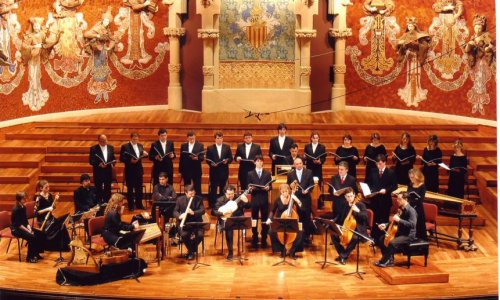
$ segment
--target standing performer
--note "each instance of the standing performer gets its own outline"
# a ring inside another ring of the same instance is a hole
[[[135,199],[135,207],[142,210],[144,207],[142,203],[143,191],[143,178],[144,172],[142,162],[142,158],[148,156],[148,154],[144,149],[143,145],[139,143],[139,134],[134,132],[130,134],[131,141],[121,146],[120,155],[120,159],[125,165],[125,171],[124,169],[127,191],[128,211],[134,211],[134,197]]]
[[[258,155],[262,156],[262,153],[260,145],[253,143],[253,138],[252,133],[248,132],[244,132],[244,143],[242,143],[237,146],[236,153],[234,159],[239,163],[238,178],[240,185],[241,190],[247,190],[247,176],[249,172],[255,169],[255,165],[254,161],[256,156]]]
[[[332,196],[332,211],[334,212],[337,210],[343,210],[346,203],[344,194],[348,191],[350,187],[356,195],[357,191],[356,179],[348,173],[348,169],[349,165],[346,161],[341,161],[338,165],[338,174],[331,177],[329,189],[329,192]]]
[[[305,163],[308,169],[313,172],[313,176],[319,178],[319,186],[322,186],[323,180],[323,172],[322,167],[326,160],[326,149],[324,145],[319,143],[320,137],[318,132],[313,132],[310,137],[311,143],[306,145],[304,149],[304,153]]]
[[[280,123],[277,128],[278,132],[278,136],[274,137],[270,140],[269,151],[269,156],[272,160],[272,175],[275,175],[275,165],[286,165],[286,157],[290,155],[290,148],[294,142],[292,138],[286,136],[287,128],[284,123]]]
[[[312,171],[304,168],[302,159],[299,157],[295,159],[294,164],[295,170],[287,175],[287,184],[291,184],[294,182],[298,183],[299,188],[295,194],[302,203],[302,210],[299,211],[299,220],[304,224],[304,231],[303,238],[305,246],[311,245],[311,241],[310,239],[313,232],[313,225],[311,221],[311,192],[314,187],[314,183],[313,178]]]
[[[438,145],[438,137],[435,135],[430,135],[427,142],[427,146],[424,150],[422,156],[418,155],[417,154],[417,158],[422,160],[423,167],[422,171],[425,177],[425,185],[427,190],[433,192],[439,192],[439,165],[442,161],[442,153]]]
[[[248,208],[250,206],[247,199],[245,195],[241,195],[241,201],[238,201],[236,210],[232,212],[228,211],[225,211],[223,207],[229,202],[238,199],[235,194],[236,188],[232,185],[227,185],[225,195],[218,198],[216,203],[211,214],[218,217],[218,225],[220,228],[224,228],[228,251],[227,260],[231,261],[233,258],[233,230],[225,227],[225,219],[229,217],[234,217],[243,216],[244,212],[244,208]]]
[[[255,164],[256,168],[248,173],[248,183],[251,188],[251,198],[252,220],[261,220],[261,248],[267,248],[267,237],[269,229],[269,226],[265,223],[268,218],[269,212],[269,192],[272,188],[272,177],[270,172],[263,169],[263,158],[260,154],[255,157]],[[252,248],[257,249],[258,247],[258,226],[252,227]],[[258,217],[260,212],[260,218]]]
[[[187,142],[182,144],[180,149],[179,174],[180,172],[185,186],[187,185],[193,184],[197,195],[202,195],[201,184],[202,171],[201,164],[204,159],[204,145],[196,140],[196,134],[192,131],[187,132]]]
[[[233,161],[231,149],[228,144],[223,143],[223,133],[221,132],[214,133],[215,143],[207,148],[206,161],[209,166],[209,193],[208,198],[210,208],[214,207],[218,196],[223,194],[224,187],[227,185],[229,174],[229,164]]]
[[[102,134],[98,136],[98,144],[90,147],[89,162],[93,169],[93,177],[96,190],[97,203],[107,203],[111,196],[111,185],[113,178],[113,169],[116,163],[116,160],[113,146],[108,144],[106,135]]]
[[[450,158],[448,187],[447,194],[451,196],[463,199],[465,195],[464,189],[466,184],[467,166],[467,157],[463,150],[463,146],[462,142],[458,138],[453,145],[454,153]]]
[[[343,137],[343,144],[336,149],[334,161],[337,166],[340,162],[344,161],[349,164],[348,168],[349,174],[355,178],[357,177],[356,166],[360,163],[358,149],[352,145],[352,138],[350,134],[345,134]]]
[[[380,135],[377,133],[373,133],[371,136],[371,143],[367,145],[363,157],[366,166],[365,181],[369,177],[372,170],[376,170],[377,168],[375,160],[378,155],[381,154],[388,156],[384,145],[380,143]]]
[[[423,240],[427,240],[427,236],[425,211],[423,206],[424,198],[425,200],[426,188],[424,182],[425,181],[424,177],[422,173],[419,169],[416,168],[409,170],[408,175],[410,182],[407,187],[408,199],[409,203],[415,210],[417,214],[416,237]]]
[[[395,171],[398,184],[407,185],[409,184],[408,171],[412,169],[416,159],[416,153],[414,148],[411,142],[411,137],[409,133],[403,132],[401,136],[400,144],[396,147],[394,151],[392,156],[392,160],[395,165],[394,169]]]
[[[355,201],[355,194],[352,188],[348,187],[344,195],[344,200],[345,204],[333,210],[333,221],[342,226],[347,227],[342,229],[343,234],[342,236],[332,235],[332,241],[339,256],[335,259],[343,265],[345,265],[350,254],[353,251],[360,239],[357,235],[348,230],[347,228],[354,230],[361,234],[366,236],[367,222],[367,218],[366,207],[364,203]]]
[[[167,140],[167,131],[164,127],[158,130],[158,135],[159,139],[151,144],[149,155],[149,159],[153,162],[152,176],[153,182],[153,186],[156,186],[159,182],[159,175],[161,172],[165,172],[167,176],[169,185],[173,185],[173,160],[176,156],[174,150],[174,145],[173,141]]]
[[[26,201],[26,192],[16,192],[16,204],[12,210],[11,217],[11,224],[10,228],[13,236],[26,240],[28,245],[28,252],[27,256],[26,261],[30,263],[37,263],[39,259],[43,259],[40,255],[43,251],[44,236],[42,232],[38,230],[34,230],[29,224],[25,205]]]
[[[184,223],[195,222],[203,222],[202,216],[205,214],[205,209],[203,205],[203,200],[201,196],[196,195],[195,189],[193,185],[186,185],[184,188],[185,195],[180,196],[177,200],[174,210],[174,216],[182,225],[182,220],[185,219]],[[192,232],[179,228],[181,240],[185,245],[188,250],[186,257],[189,261],[193,259],[197,248],[203,237],[203,228],[195,232]]]

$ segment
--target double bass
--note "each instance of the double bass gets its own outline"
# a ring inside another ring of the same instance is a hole
[[[344,220],[342,227],[342,235],[340,238],[340,244],[345,248],[346,248],[352,239],[353,235],[354,235],[353,231],[356,230],[357,223],[355,218],[353,214],[353,206],[360,201],[362,197],[361,193],[358,193],[355,198],[351,207],[348,214]]]
[[[292,191],[290,195],[290,199],[286,210],[281,214],[280,218],[285,219],[297,219],[298,221],[299,217],[298,214],[293,207],[294,207],[294,202],[295,192],[297,191],[298,187],[298,183],[299,182],[295,181],[291,184],[290,184]],[[286,234],[283,232],[277,232],[277,238],[282,245],[286,248],[294,242],[297,236],[297,233],[291,233],[287,232]]]

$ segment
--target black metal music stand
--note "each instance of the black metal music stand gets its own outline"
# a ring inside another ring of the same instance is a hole
[[[249,259],[241,257],[241,250],[244,245],[243,236],[243,229],[250,229],[252,226],[251,217],[238,216],[240,217],[231,217],[226,220],[225,225],[225,230],[238,230],[237,239],[237,254],[236,258],[242,266],[244,261]],[[231,251],[233,249],[228,249]]]
[[[359,260],[360,252],[359,248],[360,240],[361,239],[364,239],[372,244],[376,243],[372,239],[354,230],[348,228],[344,228],[342,229],[348,230],[355,234],[356,235],[360,238],[357,242],[357,246],[356,263],[356,271],[348,273],[343,274],[346,275],[357,275],[361,280],[365,280],[364,279],[361,275],[366,273],[364,272],[359,271]]]
[[[189,236],[193,233],[195,233],[201,229],[205,230],[204,229],[205,227],[208,223],[204,222],[187,222],[182,229],[184,232],[184,230],[190,233]],[[195,254],[195,262],[193,267],[192,270],[195,270],[199,265],[206,266],[211,266],[208,264],[199,262],[199,255],[198,246],[200,245],[196,245]],[[187,263],[190,264],[192,263]]]
[[[341,236],[342,234],[337,225],[333,220],[326,219],[318,217],[314,219],[314,220],[318,222],[324,230],[324,260],[322,261],[316,261],[315,263],[323,265],[321,266],[322,270],[326,266],[331,264],[332,265],[337,265],[337,263],[327,261],[328,235],[328,233],[331,232],[337,236]]]
[[[51,223],[51,226],[58,226],[57,222],[61,221],[59,220],[65,220],[59,225],[60,235],[59,255],[59,257],[55,260],[55,264],[54,267],[58,266],[59,264],[63,262],[68,262],[62,256],[63,240],[64,236],[63,229],[66,229],[67,224],[70,220],[70,214],[66,214],[63,216],[55,219],[53,223]]]
[[[277,218],[273,218],[271,225],[271,230],[276,233],[280,232],[284,232],[283,233],[285,237],[287,233],[298,233],[299,231],[299,227],[298,220],[296,219]],[[287,261],[286,260],[286,255],[284,255],[282,260],[277,263],[273,264],[273,266],[275,266],[283,264],[287,264],[291,266],[295,266],[294,264]],[[286,242],[283,246],[286,254]]]
[[[160,214],[164,216],[164,225],[161,231],[164,232],[165,227],[165,223],[169,221],[173,216],[173,212],[177,201],[156,201],[151,205],[153,205],[152,209],[155,213],[155,219],[157,216],[160,221]],[[165,234],[163,235],[162,248],[161,246],[162,256],[165,252],[165,242],[167,245],[166,251],[168,255],[170,252],[170,233],[171,227],[169,226],[166,233],[167,237],[165,239]],[[160,213],[163,208],[164,214]],[[157,222],[154,219],[153,222]]]

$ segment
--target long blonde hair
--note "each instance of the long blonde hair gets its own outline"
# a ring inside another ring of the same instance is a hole
[[[119,209],[123,205],[123,201],[125,197],[121,194],[117,193],[114,193],[111,197],[106,207],[104,215],[107,215],[109,211],[115,210],[115,211]]]
[[[421,185],[425,180],[425,178],[423,174],[419,169],[415,168],[411,169],[408,172],[409,176],[411,173],[414,177],[417,185]]]

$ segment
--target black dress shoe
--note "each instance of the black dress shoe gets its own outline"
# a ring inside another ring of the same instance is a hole
[[[338,255],[335,259],[335,261],[340,262],[341,261],[341,257],[339,256]]]
[[[264,249],[268,248],[268,246],[267,241],[266,243],[265,241],[261,243],[261,248]]]
[[[187,260],[193,260],[194,258],[194,253],[189,253],[187,256]]]
[[[296,257],[295,252],[291,252],[289,255],[291,259],[296,260],[297,259],[297,255]]]
[[[31,258],[27,258],[26,261],[26,262],[31,263],[37,263],[38,261],[39,260],[35,257]]]
[[[233,259],[233,253],[229,253],[226,258],[228,261],[232,261]]]
[[[394,266],[394,262],[392,260],[388,260],[385,262],[379,261],[374,263],[375,266],[381,267],[383,268],[388,267],[392,267]]]
[[[256,243],[252,242],[251,247],[255,250],[259,249],[258,248],[258,243]]]
[[[340,258],[339,262],[341,263],[339,264],[346,265],[347,261],[347,259],[341,258]]]
[[[39,254],[37,254],[36,257],[39,261],[40,260],[45,259]]]

